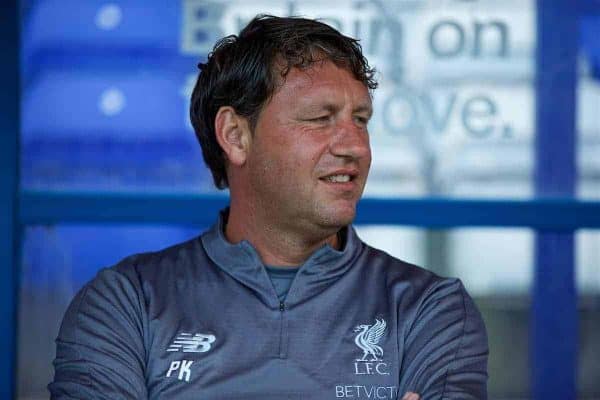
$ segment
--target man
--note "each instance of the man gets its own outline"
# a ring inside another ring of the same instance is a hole
[[[222,212],[217,223],[200,237],[159,252],[133,256],[102,272],[77,294],[65,316],[57,342],[55,381],[48,386],[53,398],[118,399],[156,398],[177,399],[420,399],[486,399],[487,340],[482,319],[459,280],[443,278],[396,259],[361,242],[351,225],[367,178],[371,157],[367,124],[372,113],[371,92],[377,85],[356,41],[319,22],[307,19],[260,16],[251,21],[238,35],[221,39],[202,68],[192,96],[191,117],[206,161],[219,188],[230,187],[230,207]]]

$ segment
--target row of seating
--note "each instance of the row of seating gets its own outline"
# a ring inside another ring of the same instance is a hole
[[[49,179],[54,182],[101,181],[104,170],[109,181],[116,175],[132,175],[131,171],[148,170],[148,162],[160,160],[154,164],[157,169],[170,162],[182,166],[198,166],[199,150],[188,120],[188,101],[197,71],[195,67],[202,45],[186,53],[182,34],[183,26],[193,26],[195,44],[211,45],[223,33],[219,22],[225,6],[223,2],[193,1],[172,2],[141,0],[102,1],[98,0],[37,0],[30,4],[23,16],[23,73],[22,109],[23,180],[26,185]],[[459,140],[447,151],[461,155],[437,154],[443,176],[435,178],[451,183],[483,176],[526,180],[531,167],[531,142],[517,142],[514,138],[507,141],[504,150],[480,139]],[[414,184],[433,171],[424,171],[424,157],[416,152],[414,146],[394,144],[394,154],[387,158],[376,150],[386,147],[378,136],[384,131],[380,117],[383,107],[378,106],[372,126],[372,143],[378,159],[373,164],[371,188],[373,193],[395,193],[400,185],[422,188],[416,194],[427,193],[428,183]],[[598,88],[582,98],[579,129],[586,135],[597,128],[597,117],[591,104],[597,104]],[[599,53],[596,38],[600,35],[598,19],[583,18],[581,35],[589,60]],[[531,137],[532,127],[518,125],[532,116],[514,101],[513,109],[502,106],[502,114],[519,133]],[[440,117],[451,103],[427,105]],[[201,3],[190,11],[189,3]],[[112,165],[113,169],[107,171],[104,165]],[[416,154],[417,159],[402,154]],[[386,90],[383,84],[379,94]],[[461,126],[449,130],[459,131]],[[581,140],[580,147],[588,142]]]

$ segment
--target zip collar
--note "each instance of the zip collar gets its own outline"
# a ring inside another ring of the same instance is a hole
[[[277,295],[265,268],[256,250],[251,243],[246,240],[233,244],[227,241],[224,235],[224,228],[228,215],[228,208],[220,212],[218,220],[209,230],[202,234],[201,238],[202,244],[209,258],[219,267],[235,279],[255,292],[262,302],[274,309],[278,309],[280,305]],[[344,249],[336,250],[327,243],[314,252],[300,267],[287,296],[285,303],[288,309],[319,294],[335,282],[354,265],[354,261],[361,251],[364,245],[356,234],[355,229],[351,225],[342,229],[339,234],[343,236]]]

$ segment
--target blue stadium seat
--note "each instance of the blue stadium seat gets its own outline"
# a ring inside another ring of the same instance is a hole
[[[191,57],[195,59],[203,56],[210,50],[216,39],[222,36],[219,21],[224,10],[222,4],[215,2],[195,2],[136,0],[117,0],[108,2],[104,0],[39,0],[28,6],[24,15],[22,27],[22,57],[26,79],[32,69],[42,69],[46,63],[77,64],[93,58],[118,62],[123,60],[134,61],[141,58],[144,62],[163,63],[172,63],[173,59]],[[103,69],[110,66],[110,62],[102,65]]]
[[[147,1],[116,1],[108,2],[104,0],[46,0],[37,2],[30,10],[24,22],[23,39],[33,48],[59,48],[70,47],[83,50],[88,46],[110,48],[126,47],[131,48],[174,49],[178,48],[180,11],[177,6],[179,2],[154,1],[150,6]]]
[[[168,71],[153,69],[142,71],[107,72],[103,71],[50,71],[40,76],[23,92],[22,107],[22,137],[25,142],[34,138],[78,137],[82,139],[97,137],[112,137],[124,139],[140,138],[151,139],[172,137],[173,132],[189,130],[187,123],[187,106],[189,95],[185,93],[186,78]]]
[[[22,95],[22,181],[24,187],[38,189],[59,188],[107,190],[118,186],[122,190],[154,189],[187,190],[212,190],[211,179],[203,165],[198,143],[188,121],[189,83],[186,76],[159,69],[148,69],[134,72],[78,71],[48,71],[30,83]]]

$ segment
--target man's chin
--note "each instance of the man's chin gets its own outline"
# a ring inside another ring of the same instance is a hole
[[[347,205],[336,207],[332,205],[326,210],[321,210],[326,212],[322,213],[320,217],[323,225],[329,227],[333,229],[339,229],[352,223],[356,215],[356,210],[355,203],[351,205]]]

